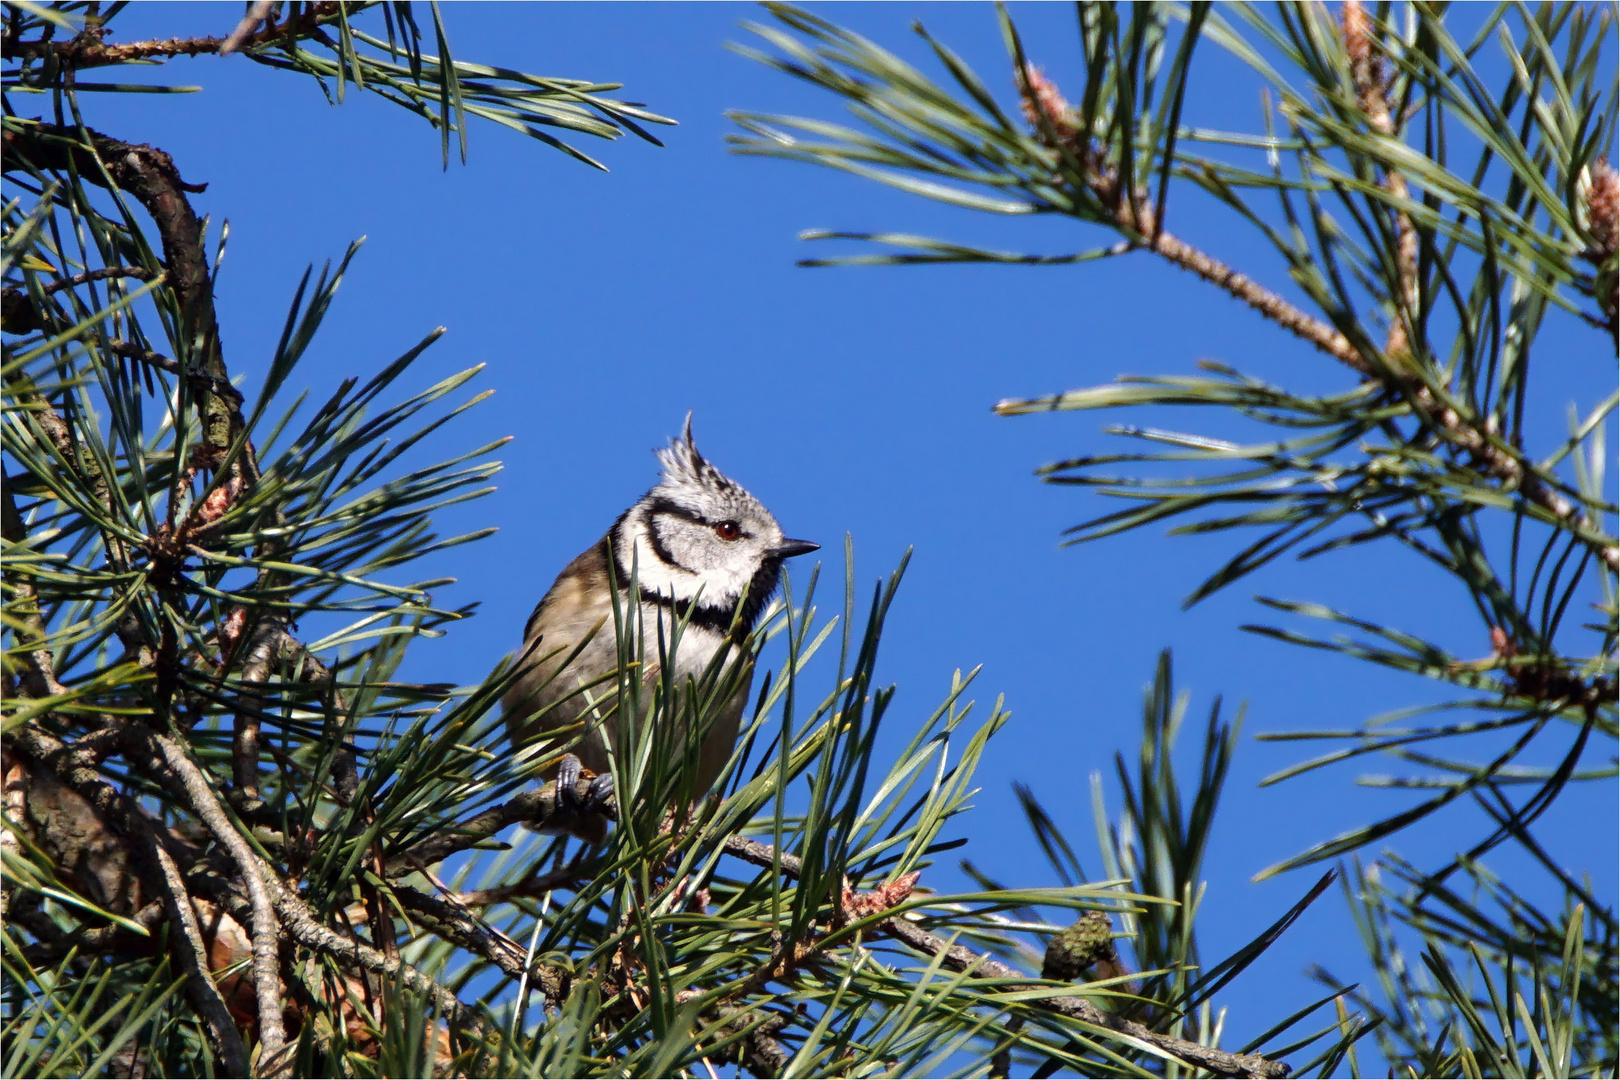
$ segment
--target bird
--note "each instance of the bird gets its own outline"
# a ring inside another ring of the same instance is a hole
[[[557,781],[558,801],[578,810],[575,787],[585,768],[596,774],[584,803],[602,802],[613,789],[608,747],[622,748],[626,722],[613,702],[620,660],[614,601],[633,643],[639,630],[641,678],[649,687],[661,678],[660,647],[679,684],[701,679],[718,657],[752,663],[740,648],[775,593],[784,560],[819,550],[818,543],[786,537],[773,514],[742,486],[719,471],[697,449],[688,412],[681,434],[656,453],[661,467],[659,482],[619,516],[604,536],[566,565],[526,623],[520,673],[502,697],[502,712],[513,754],[520,760],[550,760],[540,775]],[[750,667],[742,673],[698,749],[689,790],[695,799],[710,791],[734,749],[753,674]],[[605,837],[605,824],[589,817],[570,826],[536,831],[570,833],[593,843]],[[683,623],[671,657],[669,647],[677,621]],[[684,746],[684,731],[666,745]]]

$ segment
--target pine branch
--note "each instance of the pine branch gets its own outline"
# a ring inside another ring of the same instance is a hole
[[[554,782],[416,841],[402,851],[389,854],[384,865],[389,876],[399,876],[485,842],[514,823],[557,829],[577,811],[559,806]],[[1044,1009],[1145,1044],[1196,1067],[1228,1077],[1280,1077],[1288,1074],[1288,1065],[1255,1055],[1234,1054],[1161,1034],[1141,1024],[1113,1015],[1079,996],[1030,996],[1027,1006]],[[1051,985],[1031,980],[1027,974],[930,933],[901,917],[889,917],[875,923],[876,932],[893,938],[930,957],[937,957],[946,968],[1006,983],[999,991],[1049,993]],[[758,970],[728,991],[727,996],[746,996],[811,961],[824,948],[821,936],[808,941],[780,942]],[[797,879],[804,869],[799,858],[747,837],[733,834],[724,840],[724,851],[749,863]],[[845,896],[846,918],[860,918],[886,910],[903,898],[903,893],[880,891],[872,896]],[[496,959],[497,947],[469,939],[459,943],[495,961],[509,974],[520,978],[522,968],[511,958]],[[406,905],[442,919],[455,911],[451,905],[437,900],[430,907],[421,903],[422,894],[412,891],[399,893]],[[576,784],[574,805],[581,805],[589,787],[583,778]],[[596,811],[611,820],[617,818],[617,807],[611,800]],[[547,887],[563,887],[568,882],[548,880]],[[893,884],[909,891],[911,880]],[[762,1062],[771,1056],[766,1046]]]
[[[15,370],[6,377],[6,389],[11,393],[26,421],[45,437],[66,469],[75,474],[93,503],[111,514],[115,512],[111,486],[94,454],[81,453],[73,430],[51,402],[36,386],[24,371]],[[109,561],[115,569],[126,570],[130,562],[130,547],[120,535],[108,531],[103,537]],[[132,623],[120,622],[119,635],[130,654],[144,657],[148,643]]]
[[[92,763],[111,749],[121,749],[134,766],[159,783],[205,825],[238,867],[241,892],[228,887],[217,899],[234,918],[254,928],[254,978],[256,992],[274,976],[279,987],[279,944],[275,945],[275,967],[259,963],[260,926],[266,927],[266,942],[286,937],[334,958],[344,967],[402,981],[407,988],[430,999],[438,1011],[456,1025],[483,1032],[487,1026],[483,1016],[412,965],[326,927],[302,899],[285,887],[274,869],[253,852],[229,818],[203,773],[174,741],[141,725],[117,723],[67,745],[33,723],[24,723],[7,736],[26,757],[50,769],[63,783],[87,799],[126,835],[142,836],[144,812],[97,774]],[[273,1043],[264,1026],[268,994],[260,996],[261,1069],[274,1070],[265,1075],[284,1075],[291,1066],[291,1047],[282,1036],[279,1055],[271,1052]],[[230,1065],[231,1074],[248,1076],[245,1054],[240,1065]],[[278,989],[273,1001],[277,1021],[285,1003]],[[225,1061],[234,1062],[226,1039],[217,1050]],[[213,989],[212,974],[205,965],[202,982]],[[241,1042],[227,1014],[228,1034]],[[206,1015],[207,1006],[200,1000],[195,1004]],[[152,834],[147,848],[160,841]]]
[[[230,385],[220,345],[212,293],[212,282],[203,245],[202,223],[191,207],[186,194],[204,191],[207,185],[188,184],[182,179],[170,155],[149,145],[126,143],[92,130],[37,122],[7,129],[3,135],[4,170],[74,172],[86,182],[131,193],[151,215],[160,235],[167,282],[174,291],[182,312],[180,342],[190,355],[185,369],[196,369],[213,381],[202,402],[206,444],[223,454],[241,425],[240,396]]]
[[[184,946],[177,949],[180,967],[187,972],[186,991],[204,1024],[210,1042],[226,1075],[252,1076],[246,1047],[216,984],[183,875],[162,842],[150,817],[134,800],[118,791],[95,771],[94,761],[123,739],[122,729],[105,729],[68,746],[29,721],[7,734],[25,758],[55,774],[63,783],[88,801],[102,817],[132,841],[147,867],[147,879],[163,897],[168,919],[177,929]]]
[[[75,174],[84,181],[133,194],[158,225],[167,280],[181,308],[180,345],[189,352],[190,361],[175,366],[199,377],[205,442],[216,467],[230,467],[238,486],[257,478],[250,448],[244,448],[248,469],[241,461],[225,462],[225,454],[243,425],[240,394],[230,385],[219,342],[210,275],[203,246],[202,225],[186,196],[207,187],[184,182],[169,154],[149,146],[129,144],[91,130],[35,122],[7,128],[3,136],[3,170],[54,171]],[[74,434],[43,395],[34,390],[26,375],[18,371],[12,388],[65,460],[84,470],[94,502],[114,512],[110,483],[92,457],[76,453]],[[156,696],[159,709],[167,711],[178,673],[177,639],[166,621],[157,642],[149,640],[133,619],[120,622],[118,631],[128,653],[151,658],[158,677]],[[104,540],[115,565],[127,566],[130,554],[121,538],[109,533]],[[170,537],[153,537],[147,546],[154,552],[175,535],[173,520],[169,521]],[[171,518],[176,501],[169,500]]]
[[[1251,278],[1166,231],[1155,228],[1152,209],[1143,206],[1138,213],[1124,203],[1115,209],[1115,225],[1139,246],[1226,292],[1278,326],[1311,344],[1319,350],[1365,376],[1373,375],[1372,367],[1344,335],[1327,323],[1312,317]]]
[[[1339,331],[1306,313],[1224,263],[1162,230],[1141,192],[1129,199],[1116,178],[1067,118],[1074,111],[1048,79],[1028,67],[1017,81],[1037,134],[1056,149],[1065,150],[1085,166],[1083,181],[1094,198],[1107,208],[1105,220],[1135,245],[1191,272],[1244,303],[1270,321],[1408,401],[1420,423],[1468,457],[1477,468],[1572,530],[1613,571],[1620,571],[1620,544],[1603,534],[1590,516],[1543,477],[1538,468],[1486,426],[1473,422],[1454,407],[1440,401],[1420,377],[1409,371],[1411,346],[1405,324],[1417,303],[1417,236],[1407,215],[1397,213],[1400,285],[1395,294],[1400,297],[1386,350],[1370,359]],[[1387,106],[1385,86],[1367,36],[1366,15],[1357,7],[1346,6],[1346,31],[1359,34],[1359,45],[1352,43],[1353,75],[1370,125],[1388,136],[1396,130]],[[1409,188],[1399,170],[1387,169],[1383,181],[1394,196],[1404,198]],[[1028,411],[1023,403],[999,402],[997,412]]]
[[[272,938],[282,931],[308,947],[335,956],[340,962],[395,979],[402,979],[406,987],[429,998],[452,1023],[482,1030],[486,1024],[477,1010],[466,1007],[454,995],[411,965],[402,961],[394,950],[382,951],[326,928],[299,896],[285,888],[275,870],[254,853],[231,823],[202,770],[172,741],[145,728],[126,727],[130,750],[144,758],[143,763],[153,775],[166,768],[171,779],[169,786],[230,853],[249,894],[249,916],[255,932],[255,984],[260,988],[259,933],[261,923]],[[269,1075],[281,1075],[292,1066],[291,1048],[281,1042],[272,1054],[272,1040],[263,1030],[264,1000],[261,996],[261,1041],[266,1049],[260,1058],[276,1070]],[[275,967],[268,967],[266,977],[273,976]]]
[[[1290,1074],[1289,1065],[1254,1055],[1233,1054],[1192,1042],[1160,1034],[1140,1024],[1116,1016],[1077,996],[1027,998],[1025,1005],[1044,1009],[1148,1044],[1188,1064],[1225,1077],[1281,1078]],[[1000,990],[1007,993],[1045,992],[1049,987],[1028,980],[1028,975],[989,957],[950,943],[897,916],[886,919],[877,924],[879,931],[907,944],[927,956],[940,958],[948,969],[1008,982]],[[776,869],[789,878],[798,878],[803,866],[797,857],[744,837],[732,836],[725,841],[726,852],[765,869]]]
[[[490,961],[505,974],[515,979],[521,979],[527,974],[531,986],[539,989],[549,1008],[557,1007],[566,997],[570,980],[566,973],[537,962],[526,966],[526,951],[510,939],[489,927],[477,917],[454,902],[443,900],[413,888],[396,883],[391,886],[392,895],[405,907],[416,913],[438,936]]]
[[[17,42],[8,52],[12,55],[33,60],[50,54],[65,67],[84,69],[142,61],[206,55],[227,55],[231,52],[255,48],[312,33],[323,21],[331,21],[340,14],[341,6],[336,0],[323,0],[307,5],[294,5],[292,13],[280,23],[269,22],[260,29],[243,32],[241,23],[228,37],[201,37],[148,40],[112,45],[104,43],[106,29],[92,26],[65,42],[38,40]],[[265,19],[266,12],[253,20],[253,26]]]
[[[27,290],[19,286],[7,286],[0,290],[0,320],[6,332],[19,335],[46,329],[47,324],[31,303]],[[42,287],[41,292],[46,295],[98,281],[121,278],[131,278],[148,282],[157,276],[145,268],[134,266],[115,266],[87,271],[49,282]]]
[[[18,622],[17,633],[23,642],[26,671],[22,686],[27,697],[40,698],[65,694],[68,690],[56,679],[54,654],[48,644],[49,634],[40,610],[36,591],[32,581],[9,565],[4,568],[5,580],[10,592],[7,615]],[[9,544],[23,544],[26,540],[26,529],[16,505],[12,488],[8,484],[0,494],[3,499],[3,537]],[[5,674],[9,682],[12,673],[8,661]]]
[[[64,933],[53,920],[40,914],[36,917],[19,912],[17,917],[41,943],[24,950],[31,963],[59,961],[75,949],[87,957],[98,957],[106,953],[137,954],[144,950],[153,951],[153,939],[150,932],[160,927],[169,912],[165,901],[159,900],[147,904],[128,917],[129,921],[147,930],[149,936],[143,937],[124,925],[117,924],[77,930],[71,934]],[[40,910],[35,907],[29,909],[36,913]]]
[[[171,283],[182,310],[181,345],[190,350],[192,362],[184,364],[122,342],[109,343],[113,352],[187,377],[201,398],[205,451],[196,459],[214,471],[229,470],[230,478],[182,524],[171,520],[178,500],[170,498],[167,534],[154,536],[147,545],[156,562],[161,552],[177,558],[194,531],[220,518],[233,502],[250,494],[260,475],[251,443],[245,440],[238,454],[229,453],[243,427],[242,397],[230,383],[219,336],[201,223],[186,196],[207,186],[184,183],[170,155],[150,146],[128,144],[92,130],[41,124],[5,132],[6,168],[75,169],[83,180],[130,191],[151,215],[160,233],[167,279]],[[256,802],[259,751],[257,698],[247,693],[233,729],[233,758],[238,789],[249,804]],[[263,682],[271,672],[270,659],[284,648],[285,620],[273,611],[261,611],[252,628],[243,680],[249,688]],[[173,692],[179,660],[166,624],[163,639],[157,643],[158,707],[165,712]],[[265,568],[257,584],[262,589],[273,586],[276,574]],[[274,540],[260,543],[259,558],[274,558]]]
[[[208,952],[203,940],[191,899],[177,865],[158,840],[150,823],[143,821],[140,831],[143,844],[162,877],[165,906],[171,924],[179,928],[186,947],[179,952],[182,966],[189,976],[185,987],[206,1024],[210,1040],[227,1074],[244,1076],[255,1075],[250,1068],[247,1050],[222,995],[215,983]],[[138,820],[139,809],[131,807],[124,816],[125,821]],[[280,1048],[282,1042],[272,1043],[267,1038],[264,1046]],[[280,1000],[276,999],[278,1029]]]
[[[268,613],[260,619],[243,647],[243,662],[239,675],[243,690],[233,724],[232,759],[236,791],[249,803],[259,801],[258,775],[260,754],[259,747],[260,721],[263,699],[259,689],[269,676],[282,638],[286,633],[284,618]]]
[[[252,911],[253,978],[257,1002],[261,1050],[258,1075],[273,1077],[290,1076],[293,1060],[283,1024],[277,920],[270,896],[270,883],[276,879],[274,871],[262,863],[227,816],[202,772],[173,740],[141,728],[127,728],[135,747],[159,759],[184,789],[191,809],[231,858],[248,893]]]
[[[423,866],[431,866],[455,853],[477,846],[512,825],[521,823],[534,829],[549,828],[564,830],[590,813],[559,804],[555,781],[535,791],[526,792],[501,805],[482,812],[451,828],[436,832],[416,840],[402,851],[385,853],[384,872],[389,877],[403,876]],[[586,806],[590,782],[582,778],[576,784],[572,807]],[[616,813],[611,804],[602,808],[601,812],[612,818]]]

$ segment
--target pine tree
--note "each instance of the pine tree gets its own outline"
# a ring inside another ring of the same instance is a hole
[[[1570,415],[1568,438],[1537,447],[1527,433],[1549,397],[1563,399],[1562,360],[1532,346],[1556,322],[1583,324],[1598,355],[1611,357],[1617,330],[1614,8],[1610,5],[1501,6],[1469,17],[1440,4],[1359,4],[1341,5],[1078,4],[1082,67],[1054,75],[1001,11],[1014,106],[918,25],[946,80],[939,83],[881,46],[793,6],[770,5],[777,24],[753,28],[773,50],[746,53],[841,98],[858,124],[738,112],[737,151],[822,165],[974,212],[1072,219],[1105,236],[1100,246],[1064,255],[992,250],[896,232],[807,231],[805,240],[854,242],[868,250],[802,265],[1077,264],[1129,257],[1165,259],[1299,340],[1299,357],[1340,371],[1343,388],[1327,396],[1295,392],[1210,361],[1196,375],[1144,376],[995,407],[1000,415],[1150,407],[1213,410],[1240,438],[1121,425],[1127,445],[1042,467],[1046,481],[1091,488],[1120,502],[1070,531],[1076,543],[1171,521],[1179,532],[1245,531],[1242,547],[1187,599],[1191,605],[1292,553],[1329,575],[1333,553],[1361,546],[1392,559],[1402,547],[1458,583],[1483,657],[1319,604],[1261,600],[1294,624],[1244,629],[1447,685],[1450,700],[1373,717],[1357,730],[1277,733],[1268,737],[1337,744],[1266,781],[1281,782],[1348,759],[1377,755],[1408,772],[1363,779],[1422,798],[1268,869],[1266,875],[1354,855],[1344,883],[1377,983],[1340,1004],[1360,1008],[1389,1067],[1409,1075],[1607,1075],[1617,1068],[1616,924],[1612,898],[1549,856],[1536,824],[1569,784],[1615,782],[1617,508],[1603,474],[1619,396],[1611,393]],[[1246,132],[1240,117],[1214,131],[1182,124],[1197,52],[1219,48],[1251,68],[1267,90],[1262,130]],[[1209,196],[1280,255],[1288,279],[1268,287],[1168,228],[1193,193]],[[1461,800],[1475,803],[1491,826],[1443,866],[1419,867],[1384,849],[1365,867],[1359,854]],[[1502,880],[1484,860],[1506,844],[1546,872],[1540,880]],[[1612,820],[1595,829],[1589,850],[1605,859],[1614,839]],[[1550,893],[1563,899],[1551,909],[1528,898]]]
[[[875,752],[894,691],[878,680],[878,644],[904,565],[861,601],[851,575],[832,618],[818,614],[815,579],[762,618],[746,653],[774,638],[785,660],[766,675],[718,797],[674,813],[683,770],[666,733],[705,728],[748,664],[726,664],[683,686],[624,676],[641,662],[621,624],[616,704],[635,733],[617,755],[609,842],[595,847],[531,830],[584,811],[499,749],[506,660],[469,689],[399,679],[406,650],[468,614],[437,606],[417,560],[484,535],[438,536],[434,512],[487,491],[494,446],[455,443],[474,370],[413,390],[411,364],[437,335],[306,409],[297,390],[304,358],[352,258],[304,277],[260,386],[235,380],[212,286],[226,236],[192,211],[187,163],[100,130],[79,72],[220,51],[313,77],[334,96],[375,92],[429,121],[448,165],[477,115],[591,164],[571,139],[649,134],[662,116],[610,96],[617,85],[545,78],[454,60],[436,6],[255,3],[228,37],[115,42],[118,5],[5,3],[4,239],[4,1068],[6,1075],[501,1076],[938,1073],[1269,1076],[1341,1069],[1371,1031],[1388,1061],[1426,1073],[1614,1071],[1614,913],[1568,877],[1564,911],[1537,911],[1480,861],[1505,841],[1536,850],[1532,825],[1598,741],[1614,738],[1614,551],[1595,453],[1611,398],[1547,461],[1518,446],[1530,341],[1547,313],[1570,312],[1614,333],[1614,94],[1599,78],[1606,21],[1563,8],[1521,17],[1522,86],[1479,131],[1514,179],[1452,186],[1434,135],[1417,151],[1402,141],[1410,115],[1486,112],[1468,57],[1427,7],[1397,34],[1382,11],[1336,28],[1312,8],[1232,16],[1311,77],[1311,94],[1278,97],[1290,131],[1252,144],[1300,162],[1301,174],[1254,175],[1195,155],[1175,116],[1197,41],[1243,50],[1239,29],[1201,6],[1178,36],[1166,7],[1081,7],[1088,61],[1078,106],[1029,65],[1007,22],[1022,121],[942,47],[957,97],[871,46],[799,11],[778,8],[783,65],[868,105],[880,137],[816,127],[828,144],[747,143],[888,178],[983,209],[1052,208],[1121,232],[1120,248],[1171,256],[1230,292],[1236,279],[1162,230],[1170,181],[1201,183],[1236,207],[1258,186],[1310,207],[1302,227],[1272,230],[1320,318],[1255,287],[1239,297],[1354,372],[1359,385],[1334,399],[1302,399],[1223,370],[1200,380],[1149,380],[1003,408],[1008,412],[1166,401],[1223,405],[1290,430],[1258,449],[1180,438],[1171,458],[1239,470],[1169,491],[1114,477],[1147,508],[1088,527],[1099,534],[1226,502],[1259,504],[1218,526],[1262,526],[1276,533],[1211,578],[1214,589],[1297,545],[1405,542],[1465,581],[1501,642],[1487,661],[1466,661],[1358,618],[1351,655],[1454,682],[1478,717],[1414,731],[1350,733],[1353,751],[1403,754],[1446,779],[1421,810],[1466,796],[1495,811],[1500,828],[1455,865],[1435,872],[1390,862],[1349,875],[1390,1001],[1332,986],[1237,1052],[1221,1050],[1220,994],[1333,880],[1324,874],[1255,942],[1212,962],[1197,947],[1200,866],[1238,731],[1212,707],[1190,798],[1170,762],[1187,711],[1164,657],[1145,699],[1140,767],[1119,766],[1126,806],[1102,831],[1108,878],[1087,881],[1054,817],[1027,793],[1024,807],[1063,884],[934,894],[926,870],[960,842],[976,765],[1007,718],[999,703],[975,721],[964,674],[893,762]],[[1454,743],[1482,722],[1563,746],[1563,765],[1532,776],[1505,759],[1484,770],[1410,747]],[[1337,859],[1421,819],[1411,811],[1305,853],[1298,863]],[[1508,566],[1545,564],[1498,580],[1487,514],[1513,522]],[[1421,934],[1431,983],[1391,950],[1395,923]],[[1002,256],[904,238],[896,260]],[[1055,477],[1082,482],[1149,454],[1068,462]],[[1467,328],[1437,353],[1428,315],[1447,303]],[[1571,603],[1602,587],[1601,625],[1563,626]],[[994,197],[914,184],[916,173],[993,185]],[[817,651],[839,655],[830,686],[801,673]],[[1358,229],[1333,226],[1329,197]]]

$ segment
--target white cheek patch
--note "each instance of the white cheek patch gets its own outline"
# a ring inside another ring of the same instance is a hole
[[[638,530],[634,548],[638,558],[636,569],[639,585],[644,590],[679,601],[700,600],[705,606],[730,607],[737,602],[752,579],[756,560],[740,549],[735,554],[746,564],[732,567],[713,567],[699,572],[668,564],[656,553],[646,532]]]
[[[737,568],[716,568],[705,573],[702,578],[705,584],[704,595],[710,604],[717,603],[726,606],[734,605],[740,597],[752,577],[752,559],[748,570]]]
[[[699,576],[678,567],[667,564],[657,555],[644,531],[638,530],[635,548],[637,558],[635,568],[640,589],[677,600],[692,600],[698,593],[703,583]]]

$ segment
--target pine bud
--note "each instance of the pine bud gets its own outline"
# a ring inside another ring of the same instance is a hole
[[[1591,183],[1587,196],[1587,206],[1590,230],[1594,243],[1596,261],[1602,261],[1615,255],[1620,237],[1620,200],[1620,175],[1604,164],[1600,164],[1591,172]]]
[[[1074,109],[1061,93],[1055,83],[1050,80],[1041,68],[1026,64],[1021,78],[1016,79],[1021,98],[1021,109],[1030,126],[1039,134],[1043,134],[1041,122],[1043,116],[1060,142],[1075,145],[1080,133],[1075,121]]]
[[[1117,966],[1117,952],[1113,943],[1111,919],[1105,912],[1088,912],[1067,929],[1059,933],[1049,941],[1045,955],[1042,972],[1042,978],[1064,981],[1076,981],[1086,969],[1105,963],[1111,968]]]
[[[1592,170],[1586,201],[1589,228],[1594,246],[1586,255],[1597,267],[1594,285],[1595,298],[1612,326],[1620,313],[1620,275],[1617,271],[1617,249],[1620,245],[1620,175],[1605,165],[1601,164]]]

